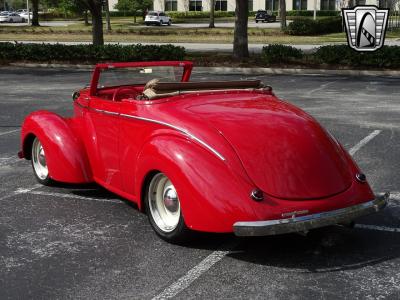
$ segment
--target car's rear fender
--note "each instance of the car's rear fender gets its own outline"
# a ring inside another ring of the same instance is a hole
[[[69,183],[86,183],[92,181],[92,175],[89,163],[85,149],[77,130],[79,126],[74,119],[65,119],[58,115],[47,111],[37,111],[27,116],[22,126],[21,139],[22,150],[20,156],[31,160],[31,148],[34,137],[38,137],[44,148],[46,156],[46,161],[49,171],[49,176],[54,180]]]
[[[250,193],[253,186],[241,178],[226,165],[230,162],[222,160],[206,149],[183,137],[170,135],[156,137],[146,143],[138,157],[138,163],[135,174],[136,182],[135,187],[139,208],[143,210],[146,191],[146,184],[155,172],[162,172],[167,175],[176,187],[181,204],[182,212],[187,226],[194,230],[214,232],[232,232],[234,222],[244,219],[251,220],[255,219]]]

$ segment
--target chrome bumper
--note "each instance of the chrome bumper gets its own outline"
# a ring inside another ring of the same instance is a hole
[[[312,229],[336,224],[349,222],[358,217],[370,214],[381,210],[388,204],[389,193],[384,194],[376,197],[374,200],[360,204],[340,209],[309,215],[284,219],[261,221],[237,222],[233,225],[235,235],[240,236],[261,236],[282,234],[286,233],[307,231]]]

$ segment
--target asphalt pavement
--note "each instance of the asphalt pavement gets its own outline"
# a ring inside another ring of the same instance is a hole
[[[47,109],[68,117],[72,112],[71,93],[89,82],[91,73],[87,71],[1,67],[0,74],[0,235],[0,299],[161,299],[171,297],[181,299],[400,299],[400,293],[400,155],[400,77],[362,77],[279,75],[257,76],[193,74],[195,80],[217,80],[260,79],[266,84],[271,85],[278,96],[306,110],[325,126],[347,149],[353,151],[355,160],[366,174],[371,185],[376,192],[392,191],[391,203],[383,212],[357,220],[355,228],[331,227],[312,231],[306,236],[296,234],[259,238],[238,238],[228,234],[206,234],[191,242],[180,246],[164,242],[154,234],[145,216],[132,204],[96,185],[44,187],[37,184],[28,161],[17,159],[20,125],[26,115],[34,110]]]

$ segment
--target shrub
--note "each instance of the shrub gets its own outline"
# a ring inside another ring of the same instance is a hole
[[[391,68],[400,68],[400,46],[385,46],[380,50],[373,52],[357,52],[345,45],[330,45],[328,46],[323,46],[318,49],[314,55],[314,58],[317,62],[322,63],[339,65],[345,65],[355,67]]]
[[[286,32],[290,35],[313,35],[333,33],[340,32],[342,31],[342,21],[341,17],[330,17],[332,18],[327,18],[316,20],[306,18],[296,19],[287,26]]]
[[[262,60],[268,64],[273,63],[280,63],[292,61],[294,59],[301,59],[303,56],[303,52],[299,49],[290,46],[276,44],[272,45],[264,46],[262,50]]]
[[[57,61],[71,61],[88,62],[111,61],[139,61],[162,60],[182,60],[185,55],[185,48],[174,46],[169,44],[157,46],[153,45],[131,45],[127,46],[118,44],[101,46],[87,45],[41,44],[0,43],[0,60],[17,61],[22,60],[42,62]]]

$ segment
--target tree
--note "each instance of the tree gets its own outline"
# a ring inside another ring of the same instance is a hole
[[[285,30],[287,25],[286,24],[286,1],[284,0],[279,0],[280,8],[280,16],[281,20],[280,24],[281,30]]]
[[[215,0],[210,0],[210,15],[209,28],[215,28],[215,22],[214,24],[215,18]]]
[[[77,0],[79,4],[90,11],[92,18],[92,41],[93,45],[104,45],[103,27],[102,12],[102,7],[103,1],[101,0]]]
[[[141,12],[143,16],[145,12],[152,6],[153,2],[152,0],[118,0],[118,3],[113,7],[120,11],[133,13],[134,15],[134,21],[136,24],[136,17],[139,12]]]
[[[37,27],[35,26],[40,26],[39,21],[39,16],[38,12],[39,8],[39,0],[32,0],[32,15],[31,26]]]
[[[248,1],[236,0],[235,17],[234,39],[233,48],[233,56],[238,59],[243,59],[249,57],[248,44],[248,30],[247,32],[248,24]]]

